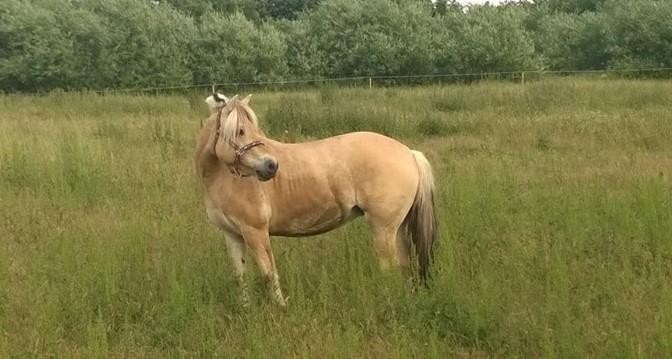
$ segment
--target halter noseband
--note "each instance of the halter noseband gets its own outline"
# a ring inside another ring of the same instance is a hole
[[[228,143],[235,151],[234,163],[230,166],[227,165],[231,173],[239,177],[247,177],[242,175],[238,168],[241,159],[245,154],[249,150],[254,147],[258,146],[262,146],[265,144],[260,141],[253,141],[241,147],[237,144],[229,140]],[[215,138],[213,142],[213,151],[216,157],[216,147],[220,134],[221,121],[221,117],[224,106],[222,106],[218,112],[216,127]]]

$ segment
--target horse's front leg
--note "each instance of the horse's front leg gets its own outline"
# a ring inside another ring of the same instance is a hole
[[[242,306],[247,307],[250,302],[248,290],[244,277],[246,248],[245,242],[241,236],[230,232],[226,232],[226,242],[229,254],[232,261],[237,281],[239,285],[241,302]]]
[[[269,234],[267,230],[249,227],[240,229],[248,247],[255,259],[258,267],[270,288],[273,299],[281,306],[286,306],[286,299],[282,293],[271,247]]]

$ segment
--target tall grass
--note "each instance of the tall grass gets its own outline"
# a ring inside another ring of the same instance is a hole
[[[309,92],[255,94],[252,104],[269,136],[295,142],[359,129],[385,132],[426,153],[435,168],[441,236],[432,288],[425,291],[379,271],[366,225],[359,220],[324,236],[304,240],[277,238],[273,243],[283,287],[291,300],[285,311],[271,304],[253,265],[248,266],[254,297],[251,309],[239,308],[224,239],[205,219],[192,164],[194,141],[206,112],[198,96],[172,97],[62,94],[40,97],[0,96],[0,356],[5,357],[438,357],[669,357],[672,353],[672,180],[672,84],[666,82],[557,80],[520,85],[492,83],[467,86],[385,89],[326,89]]]

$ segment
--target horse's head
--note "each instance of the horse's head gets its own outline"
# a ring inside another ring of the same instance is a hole
[[[275,157],[269,154],[266,144],[267,140],[259,129],[257,117],[249,105],[251,94],[240,100],[237,95],[229,99],[222,95],[216,93],[206,99],[212,114],[216,113],[215,133],[213,133],[212,149],[217,157],[224,162],[232,173],[239,176],[255,176],[262,181],[267,181],[274,177],[278,169],[278,163]]]

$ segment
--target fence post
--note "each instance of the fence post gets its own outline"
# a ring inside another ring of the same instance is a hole
[[[373,78],[369,77],[369,89],[373,88],[372,87],[372,79]]]
[[[212,90],[211,94],[214,94],[215,92],[215,86],[213,83],[211,86],[211,90]]]
[[[525,71],[521,72],[521,84],[524,84],[525,82],[525,72],[523,72]]]

